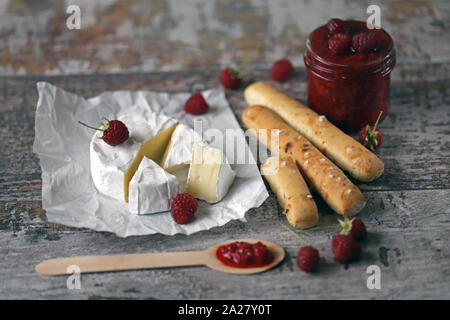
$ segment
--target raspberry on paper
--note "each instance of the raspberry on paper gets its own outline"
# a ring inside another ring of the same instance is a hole
[[[171,210],[172,216],[174,220],[177,224],[186,224],[190,222],[194,217],[198,207],[198,203],[196,199],[191,195],[187,193],[181,193],[176,196],[172,201],[171,206]]]
[[[191,95],[191,96],[186,102],[184,106],[184,110],[188,113],[196,115],[204,114],[205,113],[209,110],[209,106],[205,100],[202,94],[198,92],[195,93]]]

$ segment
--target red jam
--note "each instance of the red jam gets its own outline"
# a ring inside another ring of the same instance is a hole
[[[267,246],[260,242],[252,244],[246,242],[242,242],[236,241],[219,247],[216,252],[216,255],[219,260],[226,265],[233,267],[240,268],[244,268],[261,267],[271,263],[274,260],[271,253]]]
[[[311,33],[307,41],[304,61],[307,69],[308,81],[308,106],[320,114],[325,116],[334,124],[344,129],[359,129],[368,124],[373,124],[382,110],[381,122],[388,112],[389,100],[390,74],[395,64],[395,52],[392,38],[382,29],[369,30],[365,22],[355,21],[345,21],[345,33],[351,36],[363,32],[374,32],[376,36],[376,47],[369,52],[357,52],[350,46],[346,52],[337,53],[330,49],[328,43],[330,35],[326,25],[320,27]]]

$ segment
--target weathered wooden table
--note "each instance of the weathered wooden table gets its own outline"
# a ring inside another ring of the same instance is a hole
[[[426,81],[393,81],[390,107],[388,118],[380,125],[386,139],[378,153],[385,164],[385,174],[372,183],[357,183],[368,200],[367,206],[359,215],[366,223],[369,233],[363,244],[363,252],[359,261],[345,265],[334,262],[330,246],[333,230],[311,231],[306,238],[319,248],[322,258],[317,272],[309,274],[299,271],[295,259],[301,242],[280,226],[279,220],[286,222],[273,192],[261,207],[246,213],[247,222],[233,221],[224,226],[188,236],[183,235],[169,236],[157,235],[123,238],[119,238],[112,234],[66,227],[46,222],[45,212],[41,206],[41,172],[38,159],[32,152],[34,133],[34,113],[37,100],[36,81],[44,80],[86,97],[93,96],[105,90],[126,89],[144,89],[160,91],[189,91],[193,88],[218,86],[218,69],[202,72],[188,72],[51,77],[0,77],[0,298],[51,298],[109,299],[114,298],[181,299],[199,298],[224,299],[300,299],[387,298],[392,299],[419,298],[450,299],[450,91],[450,78],[428,76]],[[35,265],[45,259],[63,256],[153,252],[201,249],[222,241],[236,238],[261,238],[277,242],[286,249],[287,257],[280,266],[266,273],[249,276],[235,276],[221,273],[202,267],[151,270],[81,275],[81,289],[67,289],[67,276],[48,277],[37,274],[34,270]],[[305,101],[306,81],[304,72],[300,70],[287,83],[275,85],[300,100]],[[367,289],[367,268],[372,264],[381,268],[381,289]],[[245,105],[241,91],[227,91],[227,96],[238,120]],[[322,226],[334,223],[338,217],[322,201],[318,201]],[[247,82],[254,79],[271,81],[266,69],[250,72]],[[407,74],[409,69],[401,64],[396,73]],[[442,65],[445,74],[449,74],[448,65]],[[418,70],[425,75],[430,71]]]
[[[44,80],[86,97],[94,96],[106,90],[129,89],[181,92],[219,86],[218,73],[224,65],[239,62],[258,45],[263,44],[261,51],[250,64],[246,82],[270,79],[268,69],[274,60],[286,56],[292,60],[298,71],[288,82],[276,86],[305,102],[306,82],[302,59],[306,37],[312,30],[332,17],[366,19],[367,3],[356,0],[337,1],[319,0],[248,1],[210,0],[101,1],[80,0],[81,30],[67,30],[67,2],[39,0],[31,1],[10,1],[0,4],[0,298],[79,299],[141,298],[148,299],[186,298],[235,299],[255,298],[286,299],[363,299],[450,298],[450,40],[450,2],[441,0],[417,0],[377,1],[381,8],[383,26],[394,38],[398,55],[398,64],[394,70],[389,115],[381,125],[385,140],[378,154],[385,163],[385,174],[373,183],[357,183],[368,200],[367,206],[360,214],[369,231],[360,260],[347,265],[335,264],[330,246],[333,230],[312,231],[307,239],[319,248],[322,259],[317,273],[306,274],[298,270],[295,259],[301,242],[279,225],[285,219],[273,193],[261,207],[246,213],[247,222],[233,221],[222,227],[188,236],[150,236],[119,238],[112,234],[73,228],[48,223],[41,205],[41,172],[38,159],[32,152],[34,133],[34,114],[37,100],[36,81]],[[67,277],[44,277],[34,271],[35,265],[45,259],[64,256],[192,250],[201,249],[222,241],[242,237],[264,238],[279,243],[287,250],[287,257],[279,267],[266,273],[249,276],[232,276],[202,267],[123,272],[82,275],[80,290],[69,290],[66,285]],[[381,290],[367,288],[367,266],[376,265],[381,268]],[[241,90],[226,92],[238,120],[245,105]],[[335,223],[338,217],[320,200],[320,226]]]

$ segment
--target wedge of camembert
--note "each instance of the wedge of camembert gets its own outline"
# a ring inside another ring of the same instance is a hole
[[[225,155],[221,150],[202,144],[195,144],[192,153],[192,158],[187,181],[186,192],[190,194],[196,198],[204,200],[210,203],[214,203],[220,201],[225,196],[233,182],[235,177],[235,173],[232,169]]]
[[[190,166],[189,165],[185,165],[171,172],[171,174],[175,176],[179,184],[179,189],[180,193],[184,193],[186,189],[188,175]]]
[[[181,167],[189,165],[192,159],[192,151],[194,144],[202,142],[202,137],[196,131],[186,125],[179,123],[175,129],[172,135],[169,143],[166,149],[165,153],[161,162],[161,166],[169,172],[173,172],[181,168]]]
[[[170,205],[171,201],[179,192],[179,184],[176,177],[170,174],[149,158],[144,157],[140,164],[138,169],[131,180],[129,188],[129,209],[131,213],[138,214],[145,214],[156,213],[170,210]]]
[[[127,114],[119,117],[118,120],[124,122],[130,132],[130,137],[124,142],[116,146],[110,146],[100,139],[101,133],[95,133],[91,141],[90,150],[91,173],[95,186],[100,192],[118,200],[128,202],[129,198],[129,186],[130,182],[145,156],[146,157],[158,163],[163,156],[172,134],[177,125],[177,121],[162,114],[149,112],[143,115],[133,114]]]

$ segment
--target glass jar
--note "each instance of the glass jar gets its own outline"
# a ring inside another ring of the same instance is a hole
[[[362,32],[377,32],[377,46],[372,52],[355,53],[351,47],[345,54],[338,54],[328,49],[328,40],[330,36],[326,25],[320,27],[311,33],[307,40],[304,62],[307,69],[308,83],[308,106],[320,114],[325,116],[333,123],[343,129],[359,129],[368,124],[373,124],[382,110],[381,122],[386,116],[388,111],[389,101],[390,75],[395,63],[395,51],[392,39],[388,33],[381,29],[369,31],[365,23],[360,21],[346,21],[346,33],[351,34]]]

